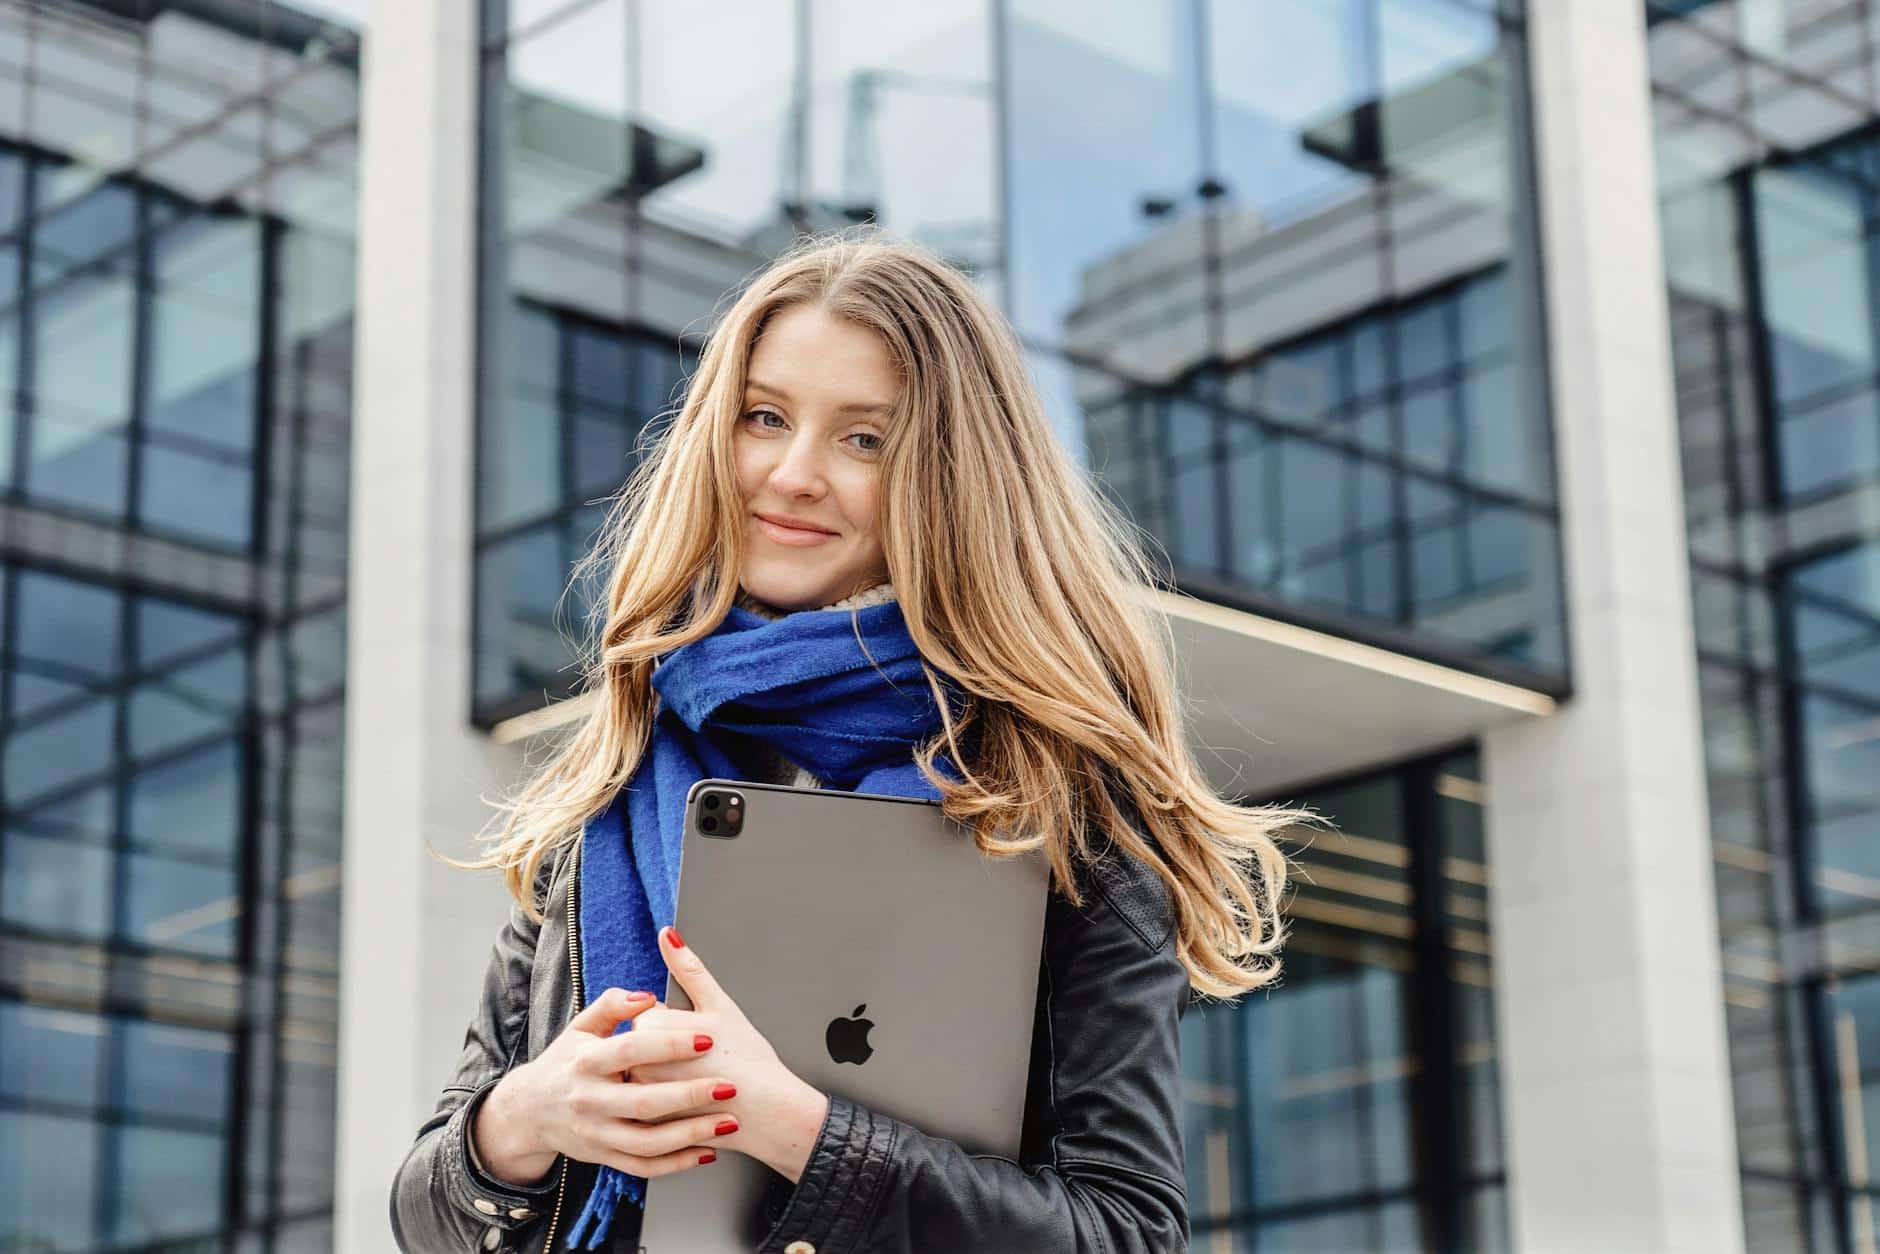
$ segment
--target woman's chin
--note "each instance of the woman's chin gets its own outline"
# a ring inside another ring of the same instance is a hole
[[[822,586],[809,586],[800,582],[760,580],[746,580],[742,586],[748,595],[763,603],[784,611],[793,611],[819,607],[835,599],[834,593],[824,597]]]

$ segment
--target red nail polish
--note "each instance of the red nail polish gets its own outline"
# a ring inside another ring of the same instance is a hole
[[[713,1040],[709,1035],[703,1034],[696,1034],[693,1043],[696,1052],[703,1052],[712,1048]]]
[[[736,1132],[739,1126],[736,1119],[729,1118],[719,1122],[715,1127],[714,1134],[721,1136]]]
[[[714,1151],[706,1151],[698,1158],[701,1165],[711,1163],[715,1161],[716,1155]]]
[[[669,925],[667,929],[670,941],[674,948],[684,948],[685,944],[677,928]]]
[[[734,1085],[727,1083],[716,1086],[712,1091],[713,1100],[723,1101],[735,1097],[737,1091]]]

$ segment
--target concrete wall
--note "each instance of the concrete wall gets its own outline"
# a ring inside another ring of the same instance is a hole
[[[1541,222],[1574,694],[1557,717],[1501,727],[1484,737],[1497,1025],[1514,1245],[1531,1254],[1729,1254],[1744,1247],[1722,996],[1674,398],[1656,192],[1642,10],[1633,0],[1552,0],[1529,8]]]
[[[471,838],[492,814],[479,799],[508,784],[521,768],[519,748],[496,746],[469,724],[473,453],[475,6],[456,0],[403,0],[376,8],[364,66],[346,738],[346,774],[335,1250],[380,1252],[393,1248],[388,1216],[391,1178],[459,1053],[492,941],[505,918],[506,898],[497,876],[456,871],[430,856],[425,843],[458,858],[475,852]]]

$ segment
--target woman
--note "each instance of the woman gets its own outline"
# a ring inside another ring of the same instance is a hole
[[[1126,524],[1055,441],[1011,329],[961,274],[917,247],[862,231],[801,241],[748,285],[711,336],[681,407],[619,497],[589,565],[607,576],[597,649],[586,673],[592,711],[513,801],[484,867],[502,867],[516,904],[497,942],[457,1069],[395,1177],[391,1217],[402,1250],[635,1248],[645,1181],[743,1152],[773,1168],[764,1252],[1172,1250],[1187,1246],[1178,1023],[1191,992],[1229,998],[1277,979],[1287,864],[1274,833],[1310,812],[1228,804],[1210,790],[1183,740],[1165,625],[1137,594],[1153,576]],[[704,774],[936,797],[992,858],[1043,848],[1052,868],[1021,1161],[978,1154],[796,1078],[670,927],[676,868],[660,859],[683,784]],[[815,736],[860,693],[896,705],[875,736]],[[763,676],[815,648],[820,686],[774,687]],[[677,1011],[655,1000],[670,970],[695,1006]]]

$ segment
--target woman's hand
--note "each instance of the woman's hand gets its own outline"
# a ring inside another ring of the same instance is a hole
[[[725,1076],[736,1088],[736,1097],[724,1105],[738,1121],[739,1129],[712,1142],[760,1160],[794,1184],[799,1178],[828,1111],[828,1097],[800,1078],[780,1061],[767,1039],[753,1026],[674,928],[663,928],[659,934],[659,948],[668,968],[693,1004],[693,1010],[680,1010],[661,1004],[640,1014],[630,1036],[653,1030],[686,1037],[696,1033],[710,1036],[714,1046],[708,1054],[638,1063],[629,1068],[629,1079],[662,1083],[697,1083],[707,1076]]]
[[[483,1101],[471,1134],[484,1168],[502,1180],[535,1182],[549,1172],[557,1153],[650,1179],[710,1162],[736,1123],[723,1105],[736,1091],[725,1075],[711,1069],[712,1044],[689,1029],[650,1028],[636,1021],[633,1030],[614,1035],[620,1022],[640,1019],[657,1002],[651,992],[632,993],[615,988],[581,1011],[539,1057],[510,1071]],[[637,1067],[679,1059],[693,1060],[685,1076],[662,1082],[621,1083],[622,1076]]]

